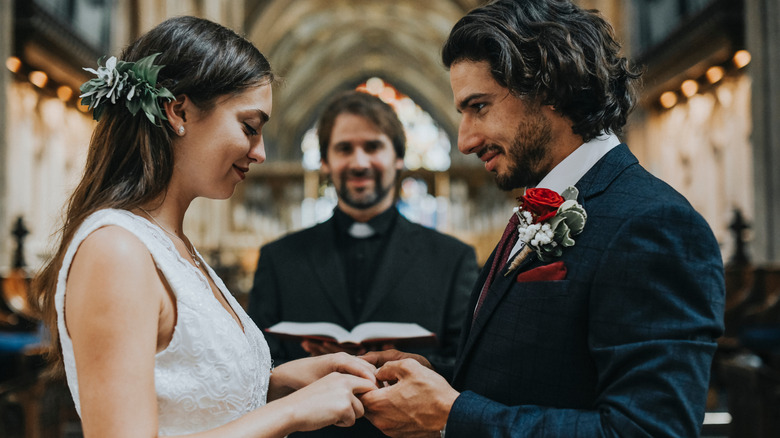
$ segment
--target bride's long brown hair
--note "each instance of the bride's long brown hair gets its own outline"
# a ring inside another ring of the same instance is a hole
[[[163,120],[160,127],[150,122],[141,110],[134,117],[122,103],[106,106],[91,138],[84,173],[80,182],[68,202],[57,249],[34,281],[30,300],[49,329],[51,336],[50,357],[56,375],[62,371],[62,358],[54,299],[59,273],[68,245],[81,224],[92,213],[105,208],[132,209],[151,201],[164,194],[170,181],[173,169],[172,128]],[[154,64],[164,66],[158,76],[158,85],[168,88],[175,96],[185,95],[203,110],[210,110],[218,98],[257,85],[274,82],[274,75],[266,58],[248,41],[231,30],[211,21],[194,17],[177,17],[166,20],[141,37],[125,49],[120,59],[132,62],[159,52]]]

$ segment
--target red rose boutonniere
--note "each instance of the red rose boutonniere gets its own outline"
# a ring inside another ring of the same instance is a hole
[[[585,210],[577,201],[578,191],[575,187],[571,186],[559,194],[551,190],[542,188],[528,188],[523,196],[517,200],[521,203],[514,213],[518,215],[519,222],[518,227],[519,239],[525,243],[523,250],[512,262],[507,273],[512,272],[533,249],[542,261],[548,261],[555,257],[561,256],[563,248],[573,246],[575,242],[572,236],[576,236],[583,230],[587,217]]]

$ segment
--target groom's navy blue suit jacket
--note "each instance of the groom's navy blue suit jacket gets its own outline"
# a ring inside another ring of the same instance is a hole
[[[702,423],[715,341],[722,334],[725,290],[720,249],[707,223],[679,193],[643,169],[624,144],[612,149],[577,184],[579,200],[588,216],[583,232],[575,237],[576,245],[565,249],[560,258],[543,264],[533,253],[512,274],[504,276],[506,268],[496,276],[475,321],[464,324],[452,386],[462,392],[449,415],[446,437],[697,437]],[[518,282],[517,275],[561,260],[566,268],[565,280]],[[488,272],[483,270],[471,295],[472,310]],[[491,267],[492,256],[484,266]]]

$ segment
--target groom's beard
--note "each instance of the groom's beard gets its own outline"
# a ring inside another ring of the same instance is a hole
[[[522,187],[532,187],[539,183],[544,176],[552,169],[549,165],[551,161],[550,152],[550,144],[552,140],[552,127],[550,122],[541,112],[531,111],[527,118],[518,124],[512,144],[506,154],[508,165],[507,173],[495,175],[496,185],[502,190],[509,191]]]
[[[340,173],[340,186],[336,187],[339,198],[347,205],[353,208],[363,210],[368,209],[382,202],[390,193],[394,185],[397,178],[384,187],[382,184],[382,174],[372,169],[364,169],[360,170],[346,170]],[[350,177],[368,177],[373,179],[373,190],[368,190],[364,192],[360,192],[350,189],[347,182]]]

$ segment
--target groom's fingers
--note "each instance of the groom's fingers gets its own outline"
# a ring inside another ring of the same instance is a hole
[[[399,360],[406,357],[406,353],[393,349],[388,350],[376,351],[371,351],[364,354],[360,358],[376,366],[377,368],[382,366],[387,362]]]
[[[408,353],[393,349],[388,350],[368,352],[360,357],[360,358],[373,364],[378,368],[389,362],[399,361],[405,359],[413,359],[425,367],[433,370],[433,368],[429,361],[423,356],[416,354]]]
[[[424,368],[420,363],[413,359],[401,359],[403,360],[394,361],[385,363],[376,373],[376,379],[379,381],[390,381],[392,382],[401,380],[405,377],[420,371]]]
[[[366,411],[365,415],[370,417],[371,414],[375,414],[379,411],[383,410],[382,407],[387,405],[387,400],[390,395],[388,392],[391,388],[379,388],[379,389],[365,393],[359,396],[359,398]]]

